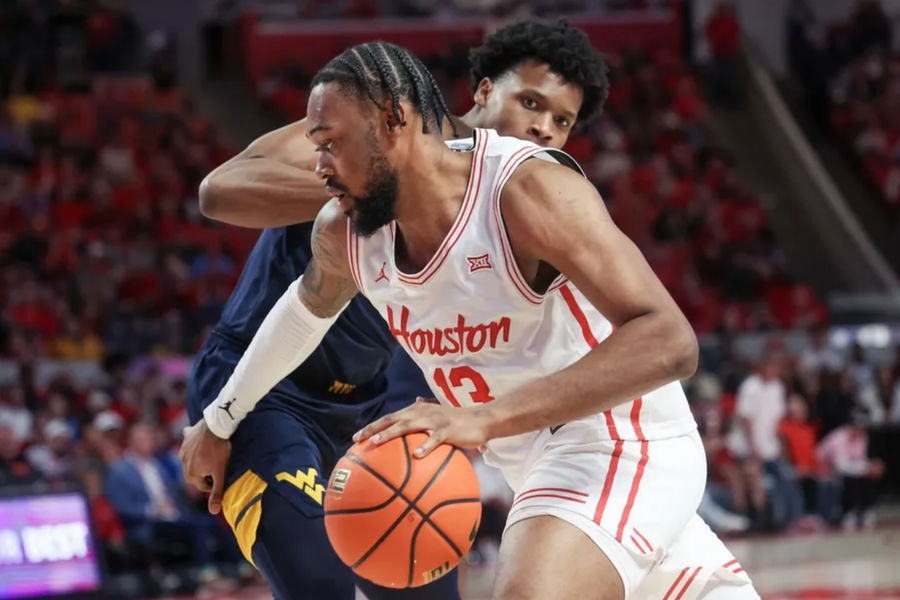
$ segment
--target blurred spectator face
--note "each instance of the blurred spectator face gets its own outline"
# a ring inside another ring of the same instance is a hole
[[[106,464],[110,464],[119,458],[120,452],[118,444],[110,438],[105,436],[104,432],[93,426],[89,425],[84,428],[84,445],[86,450],[91,454],[99,458]]]
[[[850,435],[851,439],[857,440],[867,435],[867,431],[865,427],[859,422],[851,422],[848,427],[849,427]]]
[[[153,428],[147,425],[139,423],[133,426],[130,433],[129,446],[131,450],[143,458],[147,459],[152,457],[156,451],[157,447],[157,437]]]
[[[98,431],[109,441],[117,443],[121,441],[123,425],[123,420],[119,414],[110,410],[104,410],[97,415],[93,422],[93,426]]]
[[[772,356],[764,363],[761,370],[761,374],[764,380],[769,381],[779,378],[781,376],[782,368],[780,359],[776,356]]]
[[[474,96],[475,103],[485,111],[485,124],[497,130],[500,134],[533,141],[542,146],[561,148],[565,145],[583,101],[583,90],[551,70],[547,64],[535,59],[527,59],[495,81],[485,78],[479,84]]]
[[[66,454],[69,449],[71,438],[71,433],[63,420],[59,419],[53,419],[46,424],[44,428],[44,436],[46,444],[55,455],[60,456]]]
[[[108,408],[111,402],[110,396],[105,392],[101,390],[93,390],[88,396],[86,405],[91,414],[96,414]]]
[[[828,331],[827,327],[817,327],[812,333],[812,344],[814,348],[819,349],[827,347],[828,343]]]
[[[788,409],[790,418],[796,421],[806,422],[808,417],[808,407],[804,398],[794,393],[789,399]]]
[[[25,393],[24,389],[20,386],[13,386],[5,396],[8,404],[15,406],[25,406]]]
[[[51,414],[53,418],[65,418],[68,413],[68,401],[64,395],[57,393],[53,393],[50,397],[48,402],[50,414]]]

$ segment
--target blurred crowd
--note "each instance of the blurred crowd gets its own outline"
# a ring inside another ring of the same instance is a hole
[[[82,488],[89,501],[92,520],[108,573],[115,576],[131,573],[131,579],[117,579],[119,592],[129,596],[189,590],[218,579],[222,573],[235,578],[250,575],[249,565],[244,562],[225,520],[207,513],[205,498],[184,480],[177,452],[182,428],[187,425],[184,400],[185,384],[183,377],[170,377],[153,360],[107,361],[99,378],[87,386],[78,386],[66,371],[39,387],[33,367],[21,362],[16,382],[0,389],[0,487],[35,486],[43,490]]]
[[[847,21],[825,24],[817,21],[806,0],[793,0],[789,17],[788,50],[792,68],[807,87],[811,108],[821,125],[831,130],[844,144],[870,179],[885,202],[892,221],[900,225],[900,55],[893,50],[893,26],[879,1],[867,0],[859,2]]]
[[[547,17],[561,15],[600,15],[629,10],[668,9],[675,5],[674,0],[453,0],[449,1],[429,0],[248,0],[243,2],[218,2],[219,6],[213,6],[213,11],[252,10],[264,18],[345,19],[405,18],[410,17],[441,19],[493,16],[538,16]]]
[[[14,57],[4,62],[8,87],[0,98],[0,333],[0,355],[32,360],[36,356],[96,360],[110,353],[192,353],[216,319],[255,237],[253,232],[222,228],[202,218],[197,205],[197,188],[203,176],[233,153],[209,124],[198,115],[163,70],[150,76],[106,72],[102,59],[84,61],[95,75],[66,83],[53,76],[55,66],[49,57],[31,57],[26,49],[45,43],[46,28],[60,16],[52,14],[25,27],[5,4],[0,9],[0,28],[17,28],[17,36],[0,35],[0,55]],[[85,52],[100,43],[91,35],[83,40]],[[114,41],[125,35],[114,28],[109,37]]]
[[[745,531],[819,530],[840,524],[848,530],[876,525],[873,507],[879,495],[896,495],[900,490],[900,348],[896,348],[894,363],[873,361],[858,343],[843,353],[828,343],[827,329],[814,330],[810,347],[801,355],[790,355],[776,337],[770,338],[753,370],[725,354],[715,370],[704,371],[693,379],[688,389],[707,452],[709,479],[701,513],[719,531]]]

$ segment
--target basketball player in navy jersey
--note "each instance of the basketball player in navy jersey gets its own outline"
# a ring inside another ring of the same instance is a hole
[[[437,600],[458,598],[455,572],[422,589],[387,590],[355,578],[333,553],[324,531],[321,505],[324,486],[335,462],[349,446],[353,432],[377,417],[411,403],[417,395],[431,395],[418,369],[402,351],[393,358],[397,344],[377,312],[361,297],[351,303],[317,349],[301,366],[267,394],[235,429],[211,430],[202,412],[218,395],[263,320],[288,285],[302,274],[311,256],[311,221],[329,198],[314,171],[316,158],[304,119],[263,136],[208,176],[201,186],[201,210],[211,218],[236,225],[265,228],[218,323],[195,360],[189,383],[188,405],[192,426],[186,432],[182,453],[187,480],[210,492],[210,512],[223,510],[244,554],[263,574],[277,598],[352,599],[356,582],[370,600],[427,598]],[[473,127],[488,127],[550,147],[563,147],[575,122],[591,117],[604,102],[607,86],[603,63],[583,33],[562,23],[527,21],[495,31],[470,54],[475,105],[464,117],[447,119],[444,106],[434,107],[448,134],[467,135]],[[227,401],[214,408],[226,422],[238,422],[241,418]],[[429,74],[427,84],[437,90]]]

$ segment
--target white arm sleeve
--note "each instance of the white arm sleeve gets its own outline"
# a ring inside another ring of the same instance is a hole
[[[322,318],[315,315],[306,308],[299,296],[301,277],[292,284],[269,312],[223,388],[215,400],[206,407],[203,412],[207,427],[218,437],[228,440],[243,419],[272,388],[300,365],[317,347],[330,327],[336,320],[346,305],[332,317]]]

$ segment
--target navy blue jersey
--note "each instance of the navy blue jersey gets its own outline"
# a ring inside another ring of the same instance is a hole
[[[327,428],[329,422],[340,421],[349,424],[371,414],[386,388],[385,370],[390,362],[397,344],[381,316],[362,295],[358,295],[347,307],[309,358],[283,382],[293,390],[291,394],[268,394],[263,402],[279,404]],[[223,346],[232,354],[218,370],[233,365],[246,348],[267,314],[291,283],[301,275],[312,255],[310,241],[313,223],[263,230],[245,265],[239,281],[224,308],[219,322],[201,352],[214,352],[223,360]],[[215,398],[208,392],[201,397],[189,398],[192,415],[196,415]]]

